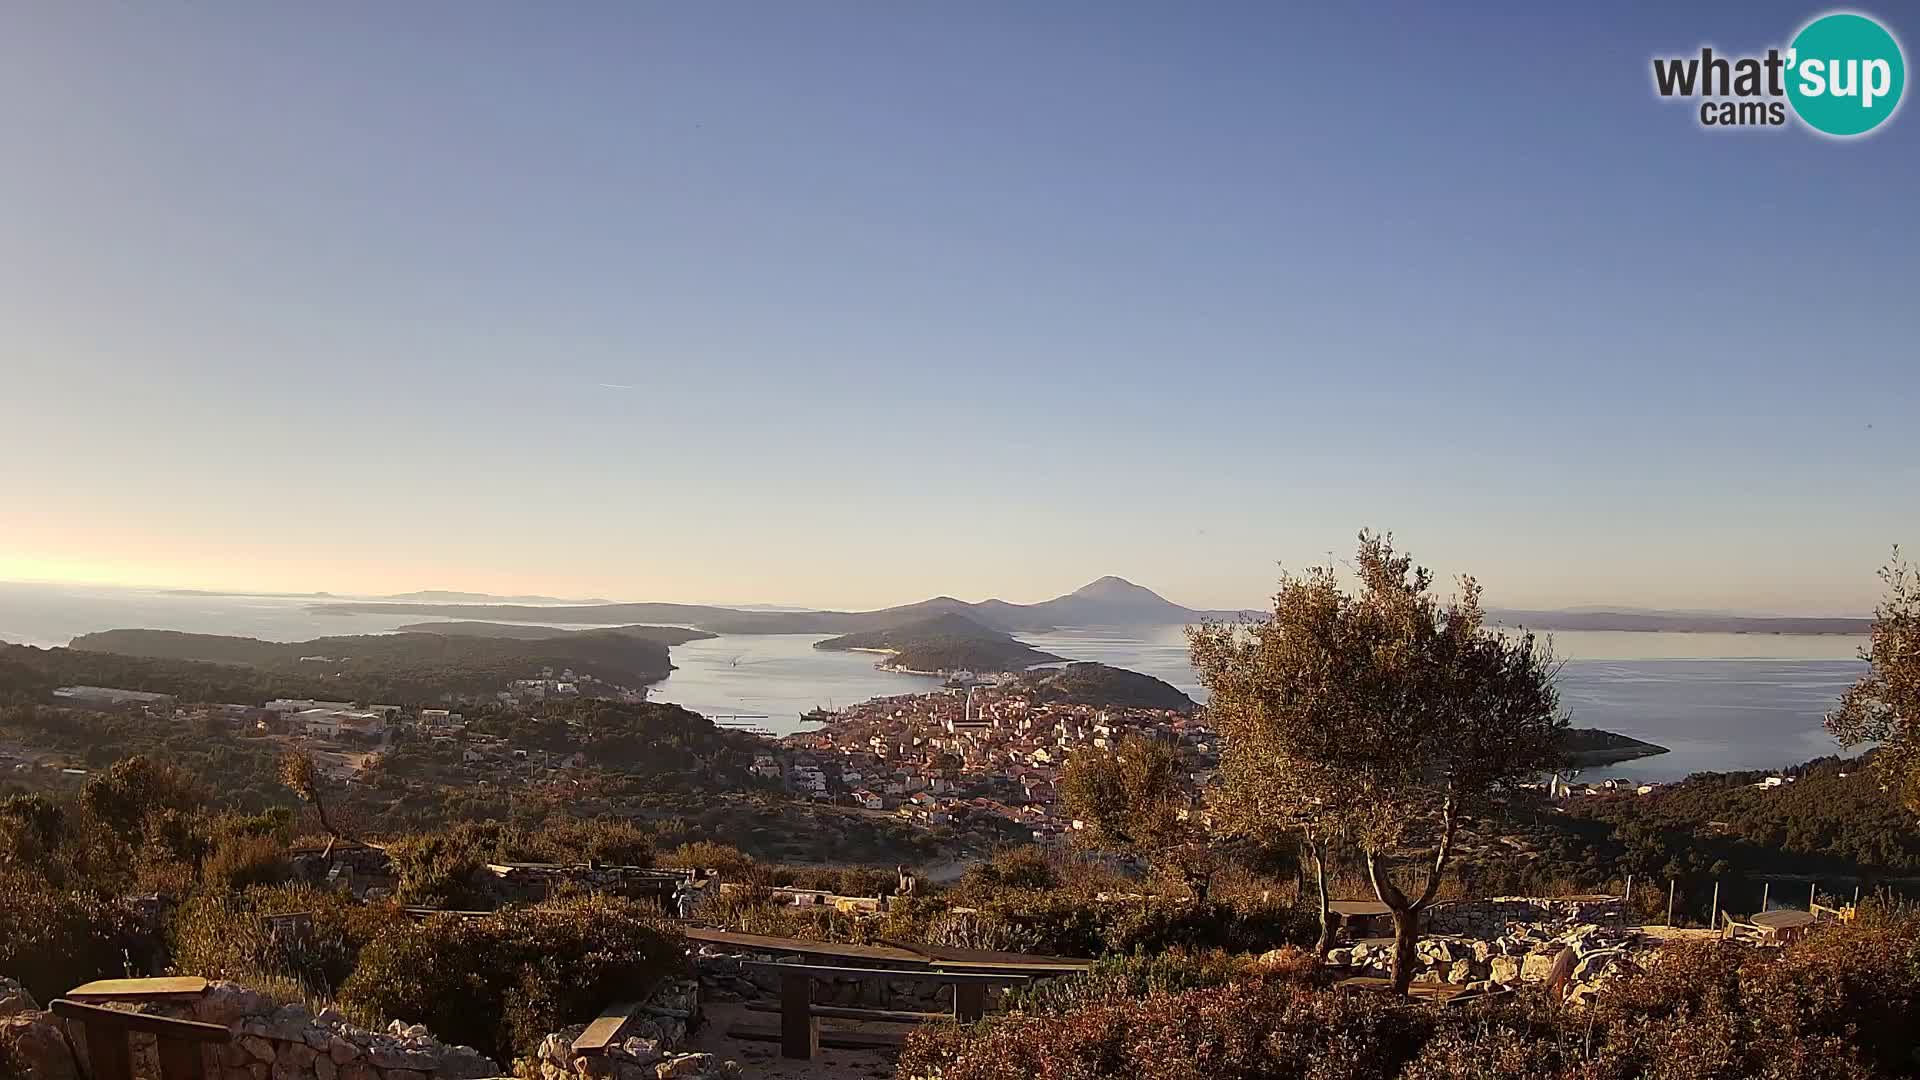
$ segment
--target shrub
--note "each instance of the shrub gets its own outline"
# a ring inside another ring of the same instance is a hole
[[[402,904],[458,910],[475,910],[493,907],[494,897],[490,881],[483,876],[488,853],[482,846],[482,826],[464,824],[444,831],[406,836],[388,845],[387,852],[396,879],[395,896]]]
[[[1001,849],[988,861],[968,868],[962,888],[991,892],[1000,889],[1053,889],[1061,884],[1060,875],[1049,854],[1035,844]]]
[[[900,1063],[900,1076],[938,1075],[944,1080],[1023,1080],[1036,1076],[1067,1078],[1126,1077],[1141,1080],[1281,1080],[1336,1077],[1363,1080],[1391,1078],[1418,1049],[1429,1021],[1423,1012],[1390,1008],[1385,1000],[1367,995],[1311,992],[1275,983],[1214,987],[1133,998],[1120,993],[1047,1014],[1015,1013],[989,1020],[970,1031],[948,1027],[923,1029],[910,1036]]]
[[[369,1023],[388,1017],[424,1022],[441,1039],[480,1047],[503,1061],[529,1052],[546,1033],[589,1018],[611,1001],[643,997],[663,979],[685,968],[684,945],[676,930],[646,905],[616,897],[592,896],[508,908],[480,919],[438,914],[422,922],[392,926],[375,936],[360,953],[359,963],[339,994],[341,1004]]]
[[[659,856],[660,866],[717,871],[721,879],[729,881],[748,880],[756,865],[754,859],[734,847],[710,841],[696,841],[678,846]]]
[[[232,979],[262,989],[281,982],[297,986],[304,998],[331,999],[355,968],[363,947],[377,935],[407,923],[406,914],[391,904],[359,904],[344,895],[301,885],[256,886],[238,894],[200,893],[180,905],[169,922],[174,969],[186,974]],[[310,929],[299,935],[277,935],[270,931],[265,916],[305,913],[310,916]]]
[[[282,884],[292,876],[292,867],[285,847],[276,837],[241,833],[220,839],[201,865],[201,880],[203,888],[220,893],[237,892],[253,886]]]
[[[1199,953],[1174,950],[1153,955],[1113,956],[1099,961],[1086,974],[1039,981],[1028,987],[1009,992],[1007,1008],[1036,1013],[1063,1013],[1105,1000],[1221,986],[1238,981],[1257,981],[1268,974],[1246,955],[1214,951]],[[1305,986],[1313,970],[1311,965],[1297,965],[1274,973],[1277,978],[1292,979]]]
[[[89,980],[126,976],[129,952],[147,952],[150,943],[129,910],[86,889],[60,889],[35,876],[0,869],[0,947],[0,972],[21,982],[38,1001],[46,1002]]]

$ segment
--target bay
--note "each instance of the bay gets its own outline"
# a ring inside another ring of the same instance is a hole
[[[1838,751],[1821,726],[1822,718],[1865,667],[1856,657],[1864,638],[1832,635],[1751,635],[1580,631],[1550,635],[1557,654],[1566,661],[1559,683],[1563,702],[1576,726],[1603,728],[1666,746],[1670,753],[1594,771],[1644,781],[1669,781],[1700,770],[1773,769]],[[801,729],[803,712],[889,695],[922,692],[938,685],[937,679],[879,671],[871,654],[821,651],[811,647],[824,635],[726,635],[673,648],[675,671],[650,694],[721,720],[785,734]],[[0,641],[48,647],[65,644],[78,634],[128,627],[239,635],[286,642],[342,634],[386,633],[419,616],[317,614],[312,597],[236,596],[104,587],[0,583]],[[1102,662],[1156,676],[1203,701],[1180,627],[1155,628],[1074,628],[1020,636],[1035,647],[1069,658]]]

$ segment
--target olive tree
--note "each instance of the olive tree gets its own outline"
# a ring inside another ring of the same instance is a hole
[[[1187,812],[1189,800],[1183,780],[1187,765],[1184,754],[1174,743],[1129,732],[1110,749],[1083,747],[1070,755],[1059,779],[1064,807],[1082,824],[1080,842],[1092,847],[1131,854],[1154,861],[1177,872],[1201,901],[1206,899],[1214,865],[1203,839]]]
[[[1908,808],[1920,814],[1920,571],[1902,560],[1897,548],[1891,560],[1879,573],[1886,586],[1886,596],[1876,610],[1869,643],[1861,652],[1871,668],[1843,696],[1837,709],[1826,717],[1826,728],[1846,747],[1872,742],[1880,744],[1872,759],[1875,772]]]
[[[1377,897],[1392,913],[1395,925],[1394,987],[1403,994],[1412,981],[1420,915],[1435,899],[1464,819],[1483,810],[1503,791],[1558,764],[1565,727],[1554,684],[1558,668],[1547,647],[1530,634],[1503,635],[1485,625],[1478,582],[1464,576],[1451,599],[1435,595],[1431,573],[1394,549],[1389,536],[1361,532],[1354,569],[1358,586],[1349,593],[1332,565],[1282,577],[1271,616],[1243,624],[1206,624],[1189,630],[1191,657],[1209,694],[1208,712],[1226,739],[1221,806],[1230,817],[1296,827],[1317,846],[1341,837],[1358,847]]]

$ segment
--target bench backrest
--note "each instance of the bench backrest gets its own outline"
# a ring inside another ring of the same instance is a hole
[[[156,1037],[162,1080],[204,1080],[206,1073],[203,1045],[228,1043],[232,1033],[224,1026],[124,1011],[59,999],[50,1004],[55,1015],[81,1026],[93,1080],[132,1080],[133,1074],[128,1034],[139,1031]]]

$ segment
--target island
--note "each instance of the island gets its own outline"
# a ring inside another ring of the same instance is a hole
[[[664,678],[672,671],[667,643],[613,630],[578,631],[533,640],[440,633],[405,633],[326,637],[294,643],[151,629],[116,629],[75,637],[66,651],[75,654],[101,654],[152,661],[188,662],[254,669],[302,690],[407,704],[491,698],[514,680],[573,672],[579,683],[606,686],[611,692],[636,690]]]
[[[1190,714],[1198,708],[1197,703],[1185,693],[1161,679],[1131,670],[1093,662],[1072,662],[1063,667],[1037,668],[1015,679],[1009,689],[1027,694],[1034,702],[1109,708],[1163,710]]]
[[[1063,658],[1034,648],[1005,633],[985,626],[959,614],[945,614],[874,630],[857,632],[816,642],[814,647],[821,650],[878,652],[886,657],[878,666],[885,670],[943,676],[961,672],[982,673],[1020,673],[1037,665],[1060,662]]]
[[[615,634],[672,645],[714,638],[718,635],[701,630],[672,626],[632,625],[576,630],[547,626],[475,621],[414,622],[396,628],[400,633],[420,633],[528,640],[553,639],[572,635]]]
[[[1599,729],[1572,728],[1568,730],[1562,742],[1562,749],[1570,766],[1575,768],[1598,767],[1668,753],[1668,748],[1616,733]]]

